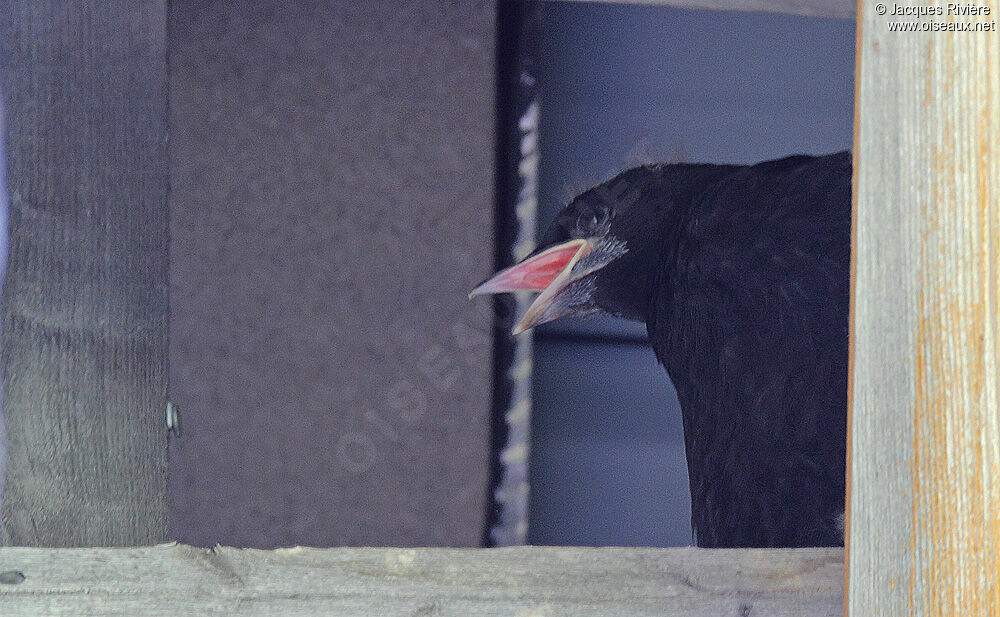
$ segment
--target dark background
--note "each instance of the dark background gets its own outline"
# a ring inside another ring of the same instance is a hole
[[[753,163],[796,153],[822,154],[850,148],[852,137],[854,46],[854,21],[757,13],[699,11],[619,4],[544,2],[540,42],[541,138],[540,222],[543,227],[570,197],[626,168],[649,162]],[[535,392],[531,458],[530,543],[546,544],[605,545],[685,545],[691,543],[689,499],[680,414],[672,386],[646,344],[644,325],[607,319],[548,323],[536,333]]]
[[[169,462],[170,538],[198,545],[479,545],[488,522],[493,318],[489,302],[469,302],[465,294],[494,267],[496,154],[498,94],[496,70],[507,52],[493,2],[374,1],[362,4],[231,0],[172,1],[167,15],[168,125],[169,175],[170,285],[169,398],[181,407],[182,436],[171,438]],[[543,226],[572,195],[637,163],[660,161],[748,163],[795,153],[826,153],[850,146],[853,97],[853,22],[755,13],[696,11],[616,4],[543,2],[533,61],[541,101],[539,219]],[[536,333],[529,542],[547,544],[677,545],[691,543],[683,443],[674,391],[647,346],[642,325],[597,319],[549,324]],[[21,216],[36,194],[11,194],[14,212]],[[134,36],[161,33],[163,24],[138,24]],[[33,143],[22,125],[17,138],[30,154]],[[150,94],[153,105],[164,105],[162,88]]]

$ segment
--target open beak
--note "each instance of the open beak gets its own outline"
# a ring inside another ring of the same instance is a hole
[[[517,335],[534,326],[553,320],[561,315],[552,302],[566,286],[591,271],[573,273],[574,266],[594,249],[594,243],[588,239],[574,239],[551,247],[515,265],[503,270],[478,286],[469,294],[470,298],[480,295],[503,293],[523,290],[541,292],[514,328],[512,334]]]

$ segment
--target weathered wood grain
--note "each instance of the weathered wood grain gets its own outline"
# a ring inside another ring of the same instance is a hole
[[[8,468],[4,484],[0,544],[58,546],[142,544],[166,539],[166,437],[164,425],[167,327],[167,203],[165,1],[151,0],[121,4],[94,0],[20,2],[0,1],[0,48],[2,52],[2,90],[5,96],[7,173],[10,202],[10,262],[2,300],[2,361]]]
[[[838,549],[741,550],[519,547],[499,549],[280,549],[272,551],[224,548],[205,550],[180,544],[131,549],[0,549],[0,572],[10,572],[12,582],[24,577],[19,584],[0,584],[0,602],[6,614],[87,617],[121,615],[177,616],[250,615],[290,615],[537,616],[734,616],[839,616],[842,605],[842,551]]]
[[[1000,294],[1000,38],[996,30],[998,3],[990,2],[990,16],[903,18],[911,22],[995,22],[991,31],[946,33],[890,32],[888,23],[896,18],[878,15],[875,2],[865,2],[859,23],[855,206],[855,278],[852,334],[851,431],[848,603],[850,615],[1000,616]]]
[[[669,6],[677,8],[748,11],[783,13],[805,16],[844,18],[853,18],[856,13],[856,2],[849,0],[579,0],[577,1],[622,3]]]

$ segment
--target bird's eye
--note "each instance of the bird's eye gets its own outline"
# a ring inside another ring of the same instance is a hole
[[[596,232],[598,226],[600,221],[596,213],[592,212],[583,212],[577,217],[576,226],[577,231],[583,235],[591,235]]]

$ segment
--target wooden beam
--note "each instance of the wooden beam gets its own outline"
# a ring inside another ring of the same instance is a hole
[[[6,612],[22,617],[72,615],[76,617],[141,614],[146,616],[279,615],[424,615],[444,616],[493,615],[542,616],[656,616],[751,615],[823,617],[840,614],[842,603],[842,553],[841,549],[745,550],[520,547],[497,549],[321,549],[295,548],[270,551],[219,547],[209,551],[180,544],[134,549],[0,549],[0,582],[0,601]]]
[[[856,2],[852,0],[577,0],[575,1],[666,6],[675,8],[783,13],[804,16],[842,18],[854,18],[856,14]]]
[[[145,544],[166,539],[166,450],[165,417],[167,317],[167,209],[165,0],[148,0],[123,4],[91,0],[1,1],[0,44],[7,133],[6,148],[10,211],[10,262],[2,302],[3,409],[6,419],[8,473],[3,485],[1,544],[55,546]]]
[[[1000,75],[1000,36],[996,33],[998,4],[992,1],[989,15],[948,16],[946,3],[933,3],[944,15],[902,18],[878,14],[882,4],[864,2],[859,27],[855,170],[855,267],[852,345],[848,608],[851,615],[1000,615],[1000,327]],[[956,32],[891,32],[895,22],[921,24],[966,24],[991,30]]]

